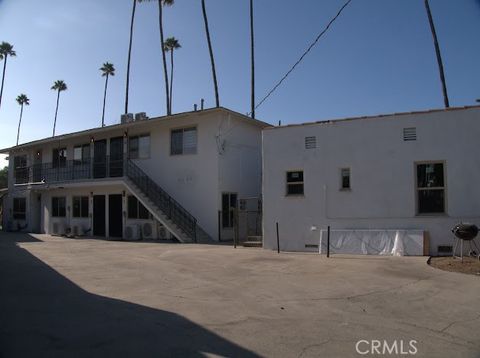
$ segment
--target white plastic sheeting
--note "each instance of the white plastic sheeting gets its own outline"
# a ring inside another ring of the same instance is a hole
[[[424,230],[395,230],[389,229],[387,230],[331,230],[330,235],[330,253],[345,254],[380,255],[405,256],[419,256],[423,255],[423,244]],[[321,230],[319,249],[319,253],[326,253],[327,247],[327,230]]]

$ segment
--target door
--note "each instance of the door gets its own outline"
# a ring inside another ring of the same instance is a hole
[[[42,151],[38,150],[34,157],[33,170],[33,182],[37,183],[44,179],[42,176]]]
[[[106,206],[105,199],[105,195],[94,195],[93,200],[93,236],[105,236],[106,234],[105,212]]]
[[[119,177],[123,176],[123,137],[119,137],[115,138],[110,138],[110,150],[109,171],[109,177]]]
[[[123,235],[123,231],[122,208],[122,194],[115,194],[113,195],[109,195],[109,237],[116,237],[121,238]]]
[[[107,147],[106,140],[98,140],[100,141],[95,141],[94,146],[94,150],[93,177],[96,178],[102,178],[106,177],[107,172],[106,161],[106,153]]]

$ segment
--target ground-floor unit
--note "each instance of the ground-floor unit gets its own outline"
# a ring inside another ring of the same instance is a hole
[[[276,249],[296,251],[312,251],[325,250],[327,231],[330,226],[331,247],[334,252],[345,252],[423,254],[451,254],[454,238],[451,229],[460,222],[480,223],[480,107],[468,107],[316,122],[263,129],[263,239],[265,248]]]

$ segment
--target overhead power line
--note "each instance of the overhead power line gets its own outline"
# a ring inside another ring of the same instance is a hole
[[[337,13],[330,21],[327,25],[304,52],[301,56],[289,70],[263,98],[255,107],[255,109],[259,108],[276,90],[283,82],[294,70],[302,61],[317,43],[324,34],[328,31],[330,27],[337,19],[341,14],[346,7],[352,2],[352,0],[348,0],[339,10]]]

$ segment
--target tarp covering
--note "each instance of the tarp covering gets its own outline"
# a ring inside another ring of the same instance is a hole
[[[423,230],[394,230],[390,229],[386,230],[331,230],[330,235],[330,253],[345,254],[380,255],[405,256],[419,256],[423,255],[423,238],[424,234]],[[321,230],[319,249],[319,253],[326,253],[327,247],[327,230]]]

